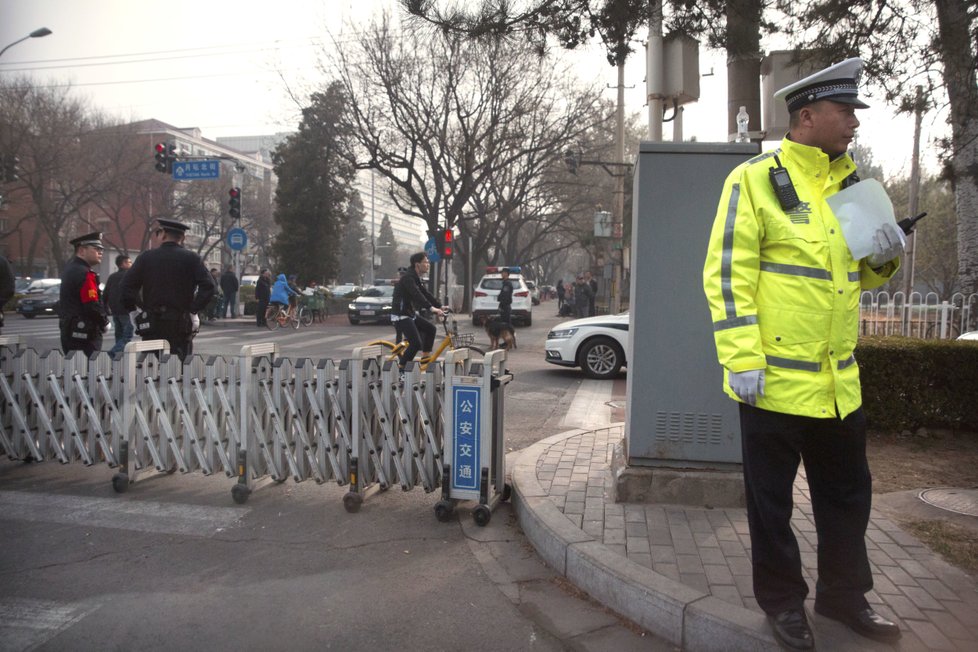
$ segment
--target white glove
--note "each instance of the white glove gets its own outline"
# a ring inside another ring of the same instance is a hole
[[[873,253],[868,256],[867,261],[870,267],[875,269],[898,257],[903,253],[905,240],[895,227],[889,224],[885,224],[879,229],[877,229],[873,236]]]
[[[757,394],[764,395],[764,391],[765,377],[763,369],[740,372],[729,372],[729,383],[731,388],[734,392],[741,400],[750,405],[756,405]]]
[[[192,332],[199,332],[200,326],[200,319],[197,313],[191,313],[192,328]]]
[[[138,316],[141,311],[138,309],[129,312],[129,317],[135,331],[137,327],[137,322]]]

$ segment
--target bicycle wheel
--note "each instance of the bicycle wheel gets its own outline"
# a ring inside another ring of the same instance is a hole
[[[301,307],[299,311],[299,323],[303,326],[310,326],[313,322],[313,314],[311,310],[305,307]]]
[[[297,330],[300,326],[300,315],[299,308],[296,308],[291,314],[288,319],[287,323],[291,323],[292,327]]]
[[[266,323],[266,327],[270,330],[274,330],[280,327],[278,316],[279,318],[279,308],[276,306],[269,306],[266,311],[265,319]]]

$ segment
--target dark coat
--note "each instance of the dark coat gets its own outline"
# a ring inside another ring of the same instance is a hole
[[[433,306],[441,308],[442,304],[426,289],[416,271],[412,268],[403,275],[395,286],[392,298],[392,315],[411,317],[418,311],[429,309]]]
[[[262,302],[267,305],[270,300],[271,290],[271,285],[269,280],[263,275],[256,280],[255,297],[258,302]]]
[[[122,280],[126,273],[126,270],[119,269],[110,275],[106,281],[103,293],[103,301],[107,308],[107,313],[111,315],[119,316],[127,314],[123,303],[122,288]]]
[[[106,314],[99,289],[99,277],[84,260],[74,255],[62,272],[59,296],[59,316],[63,322],[75,317],[85,318],[100,328],[107,324]]]
[[[498,296],[498,303],[501,308],[511,306],[512,302],[514,289],[512,281],[508,279],[502,281],[500,292]]]
[[[123,279],[123,300],[127,313],[139,307],[149,312],[162,310],[197,313],[206,308],[216,290],[210,274],[199,256],[174,242],[169,241],[139,255]]]
[[[233,271],[227,270],[220,275],[220,287],[222,292],[226,295],[232,294],[238,291],[239,287],[239,281]]]

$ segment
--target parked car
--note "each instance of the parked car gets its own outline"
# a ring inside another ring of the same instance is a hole
[[[483,324],[490,316],[498,315],[498,295],[502,286],[501,267],[492,266],[486,268],[486,273],[479,282],[475,289],[473,297],[472,316],[473,324],[477,326]],[[523,278],[520,267],[509,267],[510,273],[510,280],[513,286],[512,320],[528,326],[532,325],[532,302],[529,289],[526,282]]]
[[[964,333],[957,338],[957,340],[963,340],[978,341],[978,331],[970,331]]]
[[[363,322],[384,323],[390,323],[392,301],[394,286],[388,285],[384,286],[371,286],[366,288],[348,304],[348,319],[351,324],[356,325]]]
[[[35,279],[29,283],[22,293],[25,294],[32,294],[39,293],[51,287],[60,287],[61,281],[59,278],[44,278],[42,279]]]
[[[23,315],[25,318],[32,319],[37,316],[50,315],[57,316],[60,297],[60,281],[58,285],[50,286],[34,292],[27,293],[18,303],[17,308],[17,312]]]
[[[627,360],[630,354],[628,340],[630,317],[628,312],[612,316],[596,316],[564,322],[553,328],[548,334],[545,346],[545,358],[547,362],[558,365],[574,367],[580,367],[589,378],[608,379],[617,375],[622,367],[627,365]]]
[[[23,278],[17,277],[15,280],[15,294],[23,294],[27,287],[31,284],[32,280],[29,278]]]
[[[532,305],[540,305],[540,291],[537,287],[535,282],[531,280],[527,280],[525,281],[530,293],[531,301]]]
[[[354,284],[350,283],[346,283],[335,286],[330,290],[331,296],[339,298],[344,297],[350,294],[359,292],[361,288]]]

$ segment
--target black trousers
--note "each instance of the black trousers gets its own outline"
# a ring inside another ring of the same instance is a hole
[[[259,300],[257,304],[256,321],[256,325],[260,327],[266,326],[266,313],[269,303],[267,300]]]
[[[865,535],[871,508],[871,477],[865,454],[866,424],[862,408],[843,419],[819,419],[771,412],[740,403],[744,474],[752,556],[754,593],[761,608],[771,616],[787,609],[801,609],[809,590],[802,574],[798,544],[790,525],[793,485],[800,459],[804,462],[818,538],[816,600],[818,604],[847,610],[867,608],[868,604],[863,595],[874,587],[866,550]]]
[[[499,320],[506,323],[511,324],[511,304],[499,304]]]
[[[431,351],[437,332],[436,326],[422,317],[417,317],[413,319],[403,319],[396,322],[400,327],[401,334],[409,343],[400,361],[400,366],[403,367],[407,361],[413,360],[418,351]]]
[[[167,341],[170,347],[170,353],[176,355],[182,360],[193,353],[193,334],[186,331],[186,327],[182,325],[178,320],[172,321],[161,321],[155,324],[141,336],[143,340],[163,339]]]

